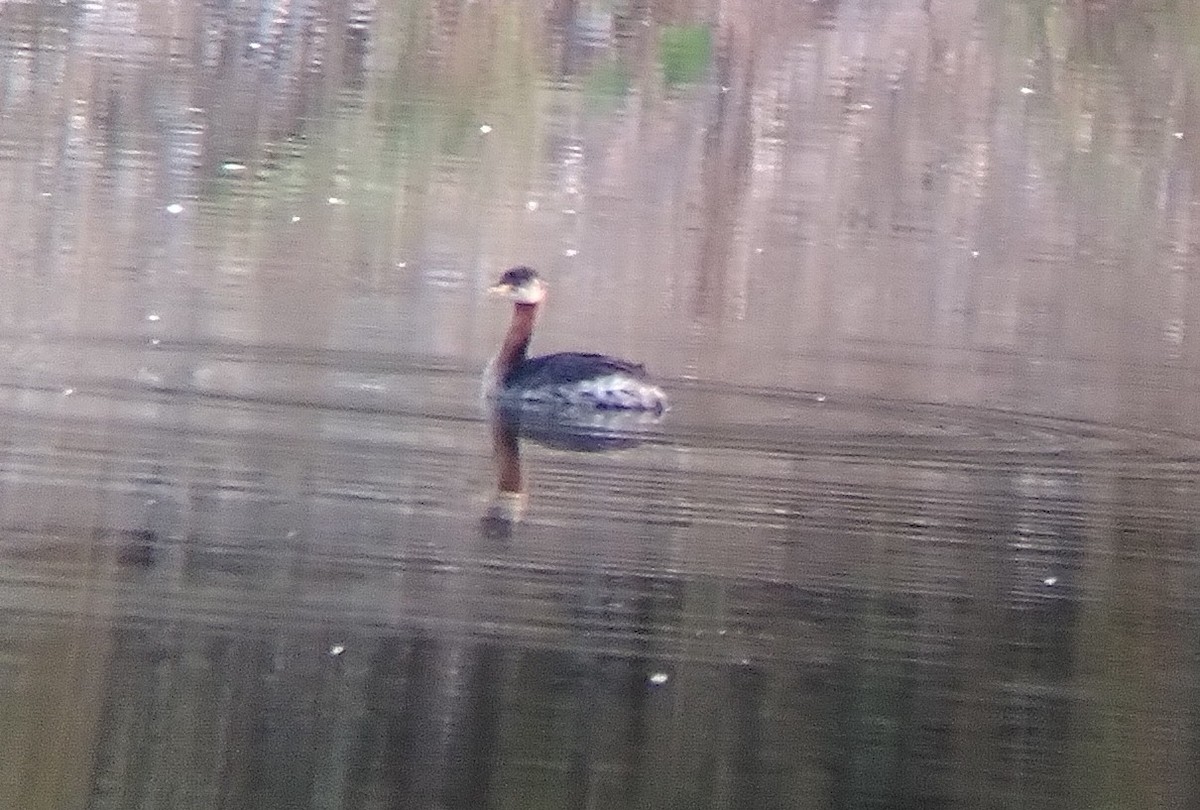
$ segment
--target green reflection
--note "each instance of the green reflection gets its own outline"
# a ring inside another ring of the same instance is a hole
[[[626,66],[618,62],[607,62],[597,66],[585,80],[584,90],[589,101],[595,106],[607,106],[618,101],[629,93],[633,80],[632,76]]]
[[[692,83],[703,80],[709,64],[711,52],[711,30],[706,26],[667,26],[662,31],[659,44],[664,80],[668,86]]]

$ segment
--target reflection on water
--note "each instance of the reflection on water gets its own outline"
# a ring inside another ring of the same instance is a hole
[[[1200,425],[1197,324],[1198,12],[1188,4],[972,2],[473,2],[143,3],[0,3],[0,412],[0,808],[1102,807],[1187,806],[1200,789],[1200,614]],[[478,378],[504,327],[482,290],[501,268],[535,264],[553,285],[534,348],[597,350],[646,362],[672,398],[664,418],[620,423],[486,412]]]

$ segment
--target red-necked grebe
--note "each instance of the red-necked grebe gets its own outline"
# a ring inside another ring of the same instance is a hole
[[[515,267],[505,272],[490,290],[492,294],[505,296],[514,302],[512,318],[500,350],[488,365],[484,382],[486,395],[502,403],[662,412],[666,407],[666,399],[661,389],[648,382],[644,366],[601,354],[565,352],[529,358],[527,354],[537,313],[546,296],[546,286],[537,273],[529,267]]]

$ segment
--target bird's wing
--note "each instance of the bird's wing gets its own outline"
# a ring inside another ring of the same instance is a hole
[[[646,374],[644,366],[600,354],[563,352],[526,359],[505,378],[506,386],[535,388],[542,386],[569,384],[599,378],[613,374],[625,374],[637,379],[645,379]]]

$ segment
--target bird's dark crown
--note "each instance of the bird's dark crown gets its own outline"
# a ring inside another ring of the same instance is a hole
[[[538,273],[530,267],[524,266],[517,266],[507,270],[500,278],[499,284],[517,287],[527,284],[539,278]]]

